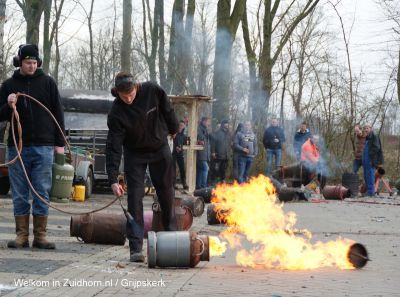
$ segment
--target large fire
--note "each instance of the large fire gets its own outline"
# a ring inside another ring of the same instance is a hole
[[[294,212],[283,212],[283,203],[277,203],[277,197],[273,185],[267,177],[260,175],[247,183],[230,185],[222,184],[217,186],[213,193],[212,202],[216,204],[217,215],[219,219],[223,220],[228,227],[221,232],[220,236],[224,241],[210,240],[210,255],[218,255],[223,253],[227,241],[231,248],[237,249],[236,262],[242,266],[286,269],[295,270],[334,266],[344,269],[354,269],[353,265],[349,261],[347,255],[350,247],[354,241],[340,238],[334,241],[311,243],[312,235],[308,230],[299,230],[295,229],[296,217]]]

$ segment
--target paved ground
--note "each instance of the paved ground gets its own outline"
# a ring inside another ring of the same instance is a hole
[[[287,203],[284,210],[293,210],[298,214],[298,228],[307,228],[313,232],[315,239],[326,241],[340,236],[350,238],[366,245],[372,260],[361,270],[344,271],[333,268],[327,268],[308,271],[285,271],[269,269],[252,269],[240,267],[235,264],[233,252],[229,252],[223,257],[214,257],[208,262],[201,262],[197,267],[189,269],[149,269],[146,264],[137,264],[128,262],[128,246],[112,246],[84,244],[69,236],[69,216],[51,210],[49,225],[49,237],[57,243],[56,251],[41,251],[36,249],[14,250],[5,248],[7,240],[14,238],[14,226],[11,201],[9,198],[0,198],[0,296],[168,296],[330,296],[400,296],[400,230],[400,207],[392,204],[400,204],[400,198],[373,200],[368,200],[378,204],[332,201],[328,203]],[[98,195],[84,203],[73,202],[66,207],[72,210],[91,209],[113,198],[108,195]],[[201,218],[195,218],[192,230],[207,234],[217,235],[224,226],[208,226],[205,213]],[[119,212],[121,208],[116,204],[106,211]],[[145,207],[149,209],[152,201],[150,197],[145,197]]]

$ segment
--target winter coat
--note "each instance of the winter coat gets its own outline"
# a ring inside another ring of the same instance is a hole
[[[268,149],[274,149],[272,150],[278,149],[282,149],[282,144],[286,141],[283,129],[281,127],[275,126],[269,126],[265,131],[263,137],[263,143],[265,148]]]
[[[302,146],[307,140],[311,138],[311,134],[308,128],[305,132],[301,132],[300,128],[295,134],[294,137],[294,145],[293,143],[295,153],[298,155],[302,154],[301,153]]]
[[[8,104],[8,98],[9,94],[18,92],[27,94],[35,98],[50,110],[58,122],[64,132],[64,115],[59,92],[55,81],[49,76],[44,73],[39,67],[33,75],[22,75],[19,69],[15,71],[11,78],[4,81],[0,89],[0,121],[11,121],[12,110]],[[43,145],[63,147],[65,144],[63,136],[50,116],[44,109],[35,102],[20,95],[16,104],[17,110],[19,114],[22,130],[23,146],[43,146]],[[9,132],[8,145],[14,146],[14,142],[12,138],[12,133]],[[18,143],[18,136],[16,136]]]
[[[383,165],[384,163],[384,159],[382,149],[381,142],[378,136],[377,136],[371,131],[369,135],[366,138],[367,144],[368,146],[369,158],[371,162],[372,166],[376,168],[379,165]]]
[[[234,142],[234,147],[235,149],[238,153],[239,157],[242,156],[247,156],[253,158],[258,154],[258,148],[256,135],[250,130],[250,131],[237,132]],[[249,153],[247,154],[242,150],[245,148],[249,149]]]
[[[124,161],[127,162],[129,156],[130,161],[141,163],[146,163],[161,160],[171,155],[167,138],[168,134],[175,135],[178,131],[178,122],[173,108],[164,90],[159,86],[151,81],[140,84],[134,100],[131,104],[126,104],[118,96],[114,101],[108,116],[107,123],[109,129],[106,144],[106,163],[110,184],[116,183],[121,159],[122,147],[125,155]]]
[[[182,145],[186,145],[187,140],[187,136],[185,134],[183,129],[180,133],[179,131],[173,141],[173,153],[176,155],[183,155]],[[175,149],[178,147],[182,148],[181,149],[179,152]]]
[[[204,142],[203,146],[203,150],[198,150],[197,153],[197,161],[210,161],[211,150],[210,143],[210,136],[206,127],[201,123],[200,123],[198,127],[198,129],[197,140],[200,141]]]
[[[216,154],[216,159],[219,160],[228,160],[229,154],[230,156],[231,136],[229,130],[225,130],[221,127],[219,130],[215,132],[213,136],[213,140],[211,143],[211,152],[212,154]]]

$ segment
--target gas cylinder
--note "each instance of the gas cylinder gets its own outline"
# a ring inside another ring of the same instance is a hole
[[[185,231],[167,232],[162,231],[160,232],[149,231],[148,235],[147,246],[148,266],[149,268],[160,267],[194,267],[201,261],[209,261],[209,238],[205,235],[198,235],[197,233]]]
[[[64,203],[68,202],[71,195],[72,190],[72,186],[74,175],[74,166],[65,163],[65,154],[55,154],[55,162],[53,163],[52,174],[52,187],[50,193],[50,200],[56,202],[60,202]]]

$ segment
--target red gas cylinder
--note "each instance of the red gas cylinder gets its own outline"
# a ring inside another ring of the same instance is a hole
[[[332,200],[342,200],[351,196],[349,189],[346,188],[341,185],[337,185],[335,186],[325,186],[322,192],[323,195],[325,199]]]

